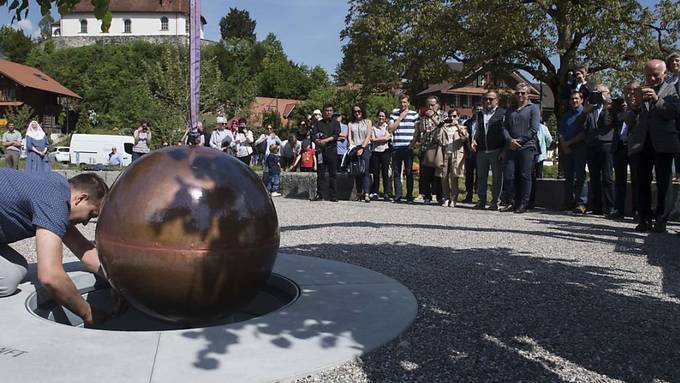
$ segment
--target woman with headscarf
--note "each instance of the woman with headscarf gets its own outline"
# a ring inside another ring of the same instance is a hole
[[[30,172],[47,172],[51,171],[51,165],[48,154],[47,156],[49,143],[46,135],[40,126],[37,121],[33,120],[28,126],[26,134],[26,145],[27,161],[25,171]]]

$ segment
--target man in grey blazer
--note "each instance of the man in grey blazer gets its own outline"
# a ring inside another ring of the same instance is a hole
[[[680,152],[680,140],[676,122],[680,105],[680,100],[674,87],[665,81],[666,77],[666,63],[662,60],[652,59],[644,67],[645,85],[640,88],[636,92],[639,97],[624,118],[630,128],[629,145],[629,153],[631,162],[635,162],[639,173],[639,198],[640,220],[635,230],[642,232],[650,229],[654,232],[661,233],[666,232],[666,223],[668,219],[665,203],[671,180],[671,169],[674,154]],[[652,169],[655,173],[657,186],[657,203],[655,215],[651,208],[651,193]],[[652,218],[656,221],[652,227]]]

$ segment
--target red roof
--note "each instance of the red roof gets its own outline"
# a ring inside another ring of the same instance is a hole
[[[44,73],[35,68],[23,65],[6,60],[0,59],[0,73],[10,79],[22,86],[45,91],[61,95],[77,98],[83,98]]]
[[[109,0],[109,11],[114,12],[138,12],[161,13],[173,12],[189,14],[189,4],[190,0]],[[90,13],[94,12],[94,7],[90,0],[82,0],[73,7],[72,13]]]

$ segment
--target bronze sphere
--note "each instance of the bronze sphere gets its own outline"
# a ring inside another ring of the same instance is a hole
[[[264,285],[271,274],[280,242],[277,214],[271,199],[257,175],[237,159],[219,151],[204,147],[175,146],[152,152],[137,160],[121,174],[104,203],[96,228],[96,243],[100,260],[111,285],[136,308],[152,316],[166,320],[189,323],[208,322],[222,318],[250,301]]]

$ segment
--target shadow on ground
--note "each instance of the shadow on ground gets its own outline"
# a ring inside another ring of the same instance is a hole
[[[326,244],[283,247],[283,252],[315,255],[367,267],[393,277],[406,276],[400,279],[415,295],[419,303],[419,313],[412,327],[396,340],[384,346],[381,351],[367,354],[359,360],[370,381],[385,381],[385,376],[398,377],[402,381],[533,381],[596,381],[606,377],[634,382],[673,381],[680,380],[680,331],[676,323],[680,315],[680,305],[650,296],[626,296],[618,292],[622,286],[638,283],[635,276],[620,270],[585,266],[572,262],[522,255],[505,248],[459,250],[418,245],[385,243],[372,245]],[[282,230],[299,230],[288,226]]]

